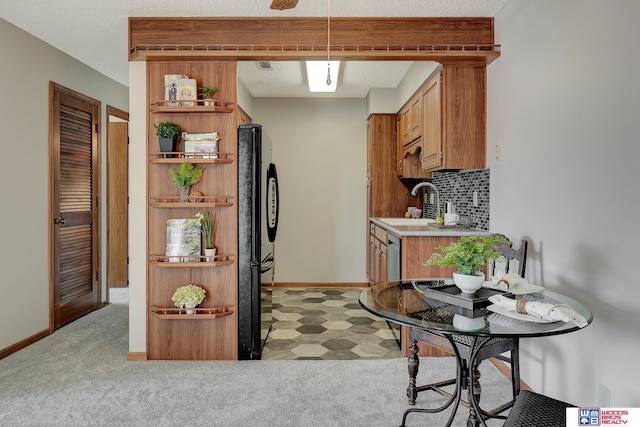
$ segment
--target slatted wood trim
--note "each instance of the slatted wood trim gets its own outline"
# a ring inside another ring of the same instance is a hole
[[[92,119],[91,114],[61,105],[60,112],[60,209],[61,213],[92,211]]]
[[[244,60],[291,58],[295,57],[322,58],[326,56],[327,38],[327,18],[265,18],[159,18],[131,17],[129,21],[129,59],[135,59],[139,57],[171,59],[199,57],[209,59]],[[331,18],[331,53],[334,58],[433,60],[444,63],[448,61],[489,63],[500,55],[498,46],[494,45],[494,18]]]

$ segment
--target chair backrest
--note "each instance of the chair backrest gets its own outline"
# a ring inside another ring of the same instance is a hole
[[[498,244],[498,252],[507,260],[503,263],[505,266],[505,273],[510,273],[510,265],[513,261],[517,261],[517,269],[516,273],[523,277],[524,277],[526,266],[526,261],[528,242],[523,238],[518,249],[514,249],[511,244],[501,243]],[[490,275],[495,275],[497,263],[493,262],[490,268]]]

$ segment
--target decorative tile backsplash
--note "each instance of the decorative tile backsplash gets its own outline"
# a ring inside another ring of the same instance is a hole
[[[477,228],[485,230],[489,230],[490,198],[490,169],[455,172],[433,172],[433,178],[428,180],[437,187],[440,194],[441,211],[444,216],[446,202],[451,201],[455,206],[455,211],[460,217],[460,223],[468,223]],[[429,194],[435,190],[425,186],[423,216],[429,218],[436,218],[436,205],[429,204]],[[477,191],[478,206],[473,206],[473,191]]]

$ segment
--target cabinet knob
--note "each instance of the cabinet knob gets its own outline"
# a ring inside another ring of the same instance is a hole
[[[63,225],[65,224],[65,219],[63,218],[55,218],[54,220],[54,224]]]

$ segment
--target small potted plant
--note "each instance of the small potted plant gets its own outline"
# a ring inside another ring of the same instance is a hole
[[[216,253],[215,240],[215,216],[207,211],[201,211],[196,214],[196,217],[200,219],[201,222],[204,252],[206,257],[206,262],[214,262]]]
[[[219,88],[215,86],[208,86],[204,87],[199,87],[201,94],[205,106],[214,106],[213,95],[220,90],[219,89]]]
[[[434,265],[442,267],[452,266],[457,268],[457,272],[453,273],[454,284],[464,293],[473,293],[482,287],[484,280],[484,273],[481,271],[488,260],[498,261],[503,259],[502,255],[498,252],[498,244],[503,243],[510,244],[509,240],[500,235],[473,235],[469,236],[462,236],[457,241],[452,243],[445,247],[437,245],[436,250],[424,265]]]
[[[160,152],[176,152],[177,138],[181,132],[181,128],[176,124],[172,122],[168,121],[164,121],[157,123],[153,123],[156,130],[156,134],[159,139]],[[167,157],[173,157],[171,154]]]
[[[179,186],[180,190],[180,202],[188,202],[189,188],[200,180],[203,174],[204,168],[197,166],[195,166],[189,162],[184,162],[176,169],[168,169],[169,174],[171,175],[172,182]]]
[[[177,308],[186,308],[186,314],[194,314],[194,308],[205,300],[206,296],[206,291],[202,287],[192,284],[187,284],[176,289],[176,290],[171,298]]]

